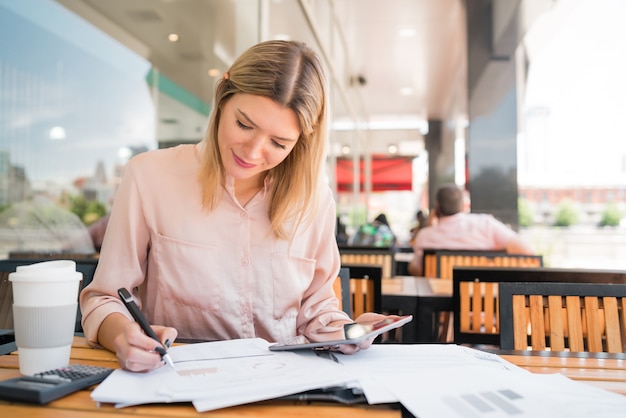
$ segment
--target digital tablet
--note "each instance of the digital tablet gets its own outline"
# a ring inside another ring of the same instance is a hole
[[[301,336],[295,337],[288,341],[274,344],[269,346],[270,351],[296,350],[316,348],[321,349],[331,349],[343,344],[355,344],[368,339],[372,339],[383,333],[399,327],[409,322],[413,319],[412,315],[408,315],[395,318],[388,318],[378,321],[359,323],[350,323],[344,325],[344,331],[345,339],[319,342],[308,342],[305,337]]]

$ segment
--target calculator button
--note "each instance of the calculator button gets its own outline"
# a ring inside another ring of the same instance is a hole
[[[40,375],[39,377],[46,380],[60,382],[71,382],[71,379],[58,375],[50,374]]]

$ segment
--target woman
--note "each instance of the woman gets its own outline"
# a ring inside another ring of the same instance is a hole
[[[336,211],[331,191],[322,181],[328,120],[326,81],[319,58],[301,42],[269,41],[255,45],[239,57],[217,85],[213,110],[205,139],[197,145],[186,145],[141,154],[129,161],[114,202],[94,280],[80,295],[84,332],[90,344],[99,345],[116,352],[120,365],[130,371],[147,371],[162,365],[153,340],[141,332],[117,297],[117,288],[125,287],[133,292],[162,342],[177,338],[211,340],[258,337],[271,341],[284,341],[300,335],[314,342],[331,340],[343,337],[342,325],[353,321],[338,308],[332,285],[341,265],[334,235]],[[349,345],[339,347],[346,354],[370,346],[371,340],[358,347]],[[361,316],[357,321],[377,320],[381,315],[372,313]]]

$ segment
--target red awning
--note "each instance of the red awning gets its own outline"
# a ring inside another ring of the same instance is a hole
[[[372,171],[371,177],[372,185],[372,191],[401,190],[412,190],[412,158],[408,157],[373,157],[371,165]],[[336,175],[338,190],[344,192],[353,190],[353,159],[337,158]],[[364,161],[360,160],[360,190],[364,192]]]

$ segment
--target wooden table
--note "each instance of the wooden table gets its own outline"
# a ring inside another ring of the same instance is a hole
[[[108,404],[98,407],[90,397],[90,390],[83,390],[43,406],[0,401],[0,416],[15,418],[59,418],[172,417],[200,416],[190,403],[170,404],[153,404],[117,409]],[[561,373],[573,379],[583,381],[620,394],[626,394],[626,356],[598,355],[588,354],[584,356],[577,355],[565,356],[543,355],[531,352],[501,352],[502,357],[509,361],[533,372],[542,373]],[[202,413],[203,416],[218,417],[297,417],[301,418],[338,417],[366,417],[398,418],[409,415],[406,411],[402,412],[397,405],[351,406],[323,403],[307,403],[292,401],[267,401],[251,404]],[[117,368],[117,362],[114,355],[108,351],[89,348],[82,337],[75,337],[70,362]],[[0,380],[19,376],[17,352],[10,355],[0,356]]]
[[[499,355],[508,361],[528,370],[534,373],[560,373],[572,379],[593,385],[612,392],[626,395],[626,353],[613,354],[607,353],[591,353],[543,352],[506,350],[494,350],[493,352]]]
[[[413,321],[402,328],[402,343],[436,342],[439,323],[437,313],[442,312],[451,312],[453,308],[452,303],[452,280],[410,276],[396,276],[389,279],[382,279],[382,312],[398,312],[402,314],[410,314],[414,317]]]
[[[116,409],[112,404],[104,404],[99,407],[90,397],[90,390],[83,390],[45,405],[35,405],[12,403],[0,400],[0,418],[81,418],[148,417],[152,418],[165,417],[195,417],[200,415],[190,403],[164,404],[152,404]],[[210,417],[261,417],[338,418],[342,417],[351,418],[369,417],[398,418],[402,416],[401,408],[398,404],[390,405],[366,405],[348,406],[332,403],[317,403],[311,404],[295,401],[267,401],[246,405],[226,408],[201,414]],[[71,362],[106,367],[117,368],[118,364],[115,355],[106,350],[89,348],[83,337],[75,337],[71,354]],[[0,357],[0,380],[20,376],[17,352]]]

